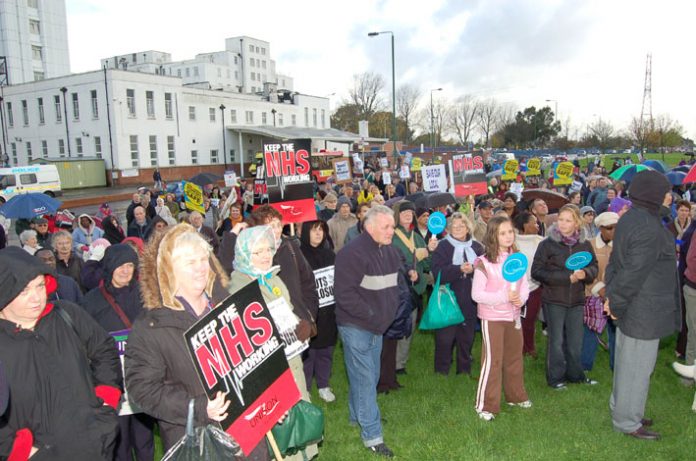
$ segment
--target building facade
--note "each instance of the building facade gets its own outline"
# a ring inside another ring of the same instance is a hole
[[[5,57],[6,69],[0,69],[0,85],[12,85],[70,74],[70,65],[68,45],[65,0],[1,0],[0,5],[0,58]]]

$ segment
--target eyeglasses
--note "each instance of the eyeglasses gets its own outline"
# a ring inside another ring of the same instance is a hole
[[[253,255],[258,257],[263,255],[266,254],[272,255],[274,251],[273,250],[273,249],[269,247],[270,248],[266,248],[255,251],[251,253]]]

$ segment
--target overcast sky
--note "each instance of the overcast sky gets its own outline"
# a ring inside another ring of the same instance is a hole
[[[331,95],[333,108],[346,96],[354,74],[369,71],[383,74],[391,92],[390,44],[388,35],[369,38],[366,32],[390,30],[395,33],[397,87],[406,82],[418,86],[423,92],[423,106],[429,105],[430,89],[444,87],[435,97],[451,99],[467,94],[513,104],[518,108],[548,105],[547,99],[557,100],[560,120],[570,119],[572,129],[582,133],[597,117],[611,121],[618,130],[626,127],[632,116],[640,116],[647,53],[652,53],[652,115],[667,114],[681,123],[689,137],[696,137],[696,68],[695,43],[696,3],[692,0],[443,0],[307,0],[285,1],[200,0],[190,1],[160,0],[66,0],[72,72],[98,70],[101,58],[138,51],[154,50],[172,53],[172,60],[190,59],[197,53],[224,50],[224,38],[243,34],[269,41],[278,71],[294,77],[296,91],[322,96]]]

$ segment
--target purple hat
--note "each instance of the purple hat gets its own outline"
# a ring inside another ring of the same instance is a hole
[[[620,212],[625,206],[631,207],[632,203],[630,200],[619,197],[615,197],[610,203],[607,210],[608,211],[616,213]]]

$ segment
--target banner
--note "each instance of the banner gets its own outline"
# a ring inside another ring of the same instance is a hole
[[[533,157],[535,158],[528,159],[526,165],[527,169],[526,176],[541,176],[541,162],[539,157]]]
[[[411,161],[411,169],[413,172],[417,172],[421,171],[422,167],[422,159],[418,157],[413,157]]]
[[[455,196],[478,195],[487,194],[487,183],[484,168],[484,163],[482,154],[478,153],[476,154],[455,155],[450,162],[450,171],[453,179],[455,191]]]
[[[519,161],[510,159],[504,162],[503,167],[503,172],[500,180],[507,181],[515,181],[517,178],[517,174],[519,170]]]
[[[203,195],[201,187],[193,183],[185,181],[182,181],[183,185],[184,197],[185,204],[187,209],[191,211],[196,211],[204,215],[205,215],[205,211],[203,201]]]
[[[314,271],[317,293],[319,297],[319,308],[334,304],[334,266],[328,266]]]
[[[424,166],[422,170],[423,184],[424,191],[432,192],[434,191],[443,192],[447,192],[447,181],[445,165],[433,165],[431,166]]]
[[[337,184],[344,184],[352,182],[352,175],[350,165],[350,160],[347,158],[337,158],[332,160]]]
[[[554,169],[554,173],[553,186],[570,185],[573,180],[573,175],[574,165],[570,162],[559,162]]]
[[[293,377],[284,352],[284,344],[264,300],[257,283],[251,283],[222,302],[184,333],[186,345],[200,380],[209,399],[213,399],[218,391],[226,392],[230,405],[227,411],[228,417],[220,424],[239,444],[247,456],[286,411],[299,401],[301,396]]]
[[[297,223],[316,219],[316,211],[313,198],[314,194],[309,151],[305,149],[295,150],[294,143],[285,143],[281,144],[264,144],[263,164],[261,168],[257,168],[257,188],[259,179],[264,179],[268,203],[282,214],[284,223]]]

